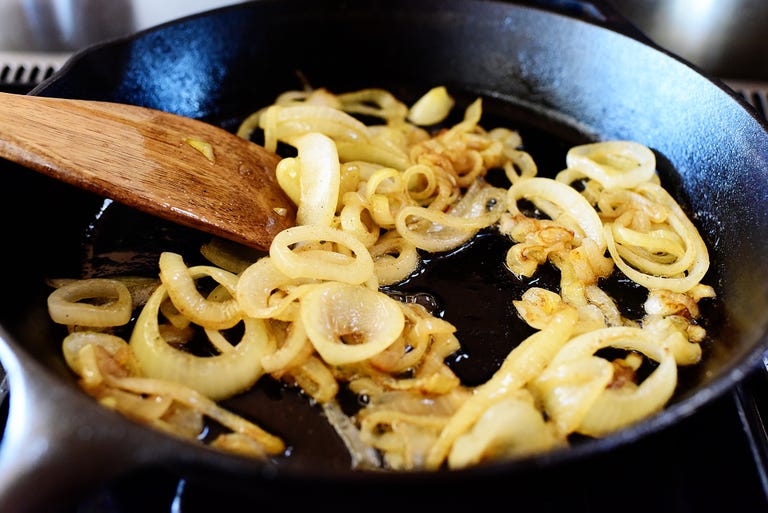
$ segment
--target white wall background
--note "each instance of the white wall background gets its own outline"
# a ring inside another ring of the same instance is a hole
[[[232,0],[0,0],[0,51],[47,52],[71,52],[93,43],[112,38],[191,14],[240,2]]]

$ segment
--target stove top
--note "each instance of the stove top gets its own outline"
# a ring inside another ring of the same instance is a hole
[[[768,511],[768,365],[767,361],[757,362],[753,373],[738,387],[667,430],[570,468],[566,467],[545,476],[537,475],[530,479],[489,478],[464,489],[437,490],[441,497],[416,498],[396,489],[388,490],[386,500],[372,502],[370,497],[361,497],[359,509],[367,512],[392,510],[392,503],[411,508],[422,505],[454,511],[502,503],[511,508],[530,506],[539,511],[601,512],[666,511],[680,512],[733,511],[744,513]],[[119,479],[91,491],[70,513],[193,513],[240,508],[249,503],[260,510],[274,507],[294,509],[302,499],[284,490],[258,489],[256,482],[247,497],[200,482],[187,481],[169,469],[151,468]],[[52,73],[66,58],[66,54],[31,60],[15,54],[11,60],[0,51],[0,91],[24,93]],[[768,106],[768,83],[731,82],[732,86],[765,117]],[[8,414],[8,389],[0,366],[0,437]],[[323,506],[332,505],[335,499],[328,490],[309,488],[301,507],[312,506],[316,494],[324,493]],[[332,492],[348,494],[350,490]]]

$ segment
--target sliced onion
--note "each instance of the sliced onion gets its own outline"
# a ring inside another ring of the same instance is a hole
[[[311,132],[319,132],[335,140],[364,141],[369,140],[369,131],[367,126],[350,115],[337,109],[324,105],[300,105],[273,106],[268,109],[265,115],[260,118],[260,126],[266,130],[270,124],[274,124],[275,138],[279,141],[291,142],[295,138]]]
[[[244,313],[254,318],[272,318],[279,317],[292,303],[300,298],[311,286],[298,279],[289,278],[274,266],[270,257],[264,257],[254,263],[241,273],[237,285],[236,298]]]
[[[448,115],[452,109],[455,103],[454,99],[450,96],[445,86],[439,86],[431,89],[415,102],[408,111],[408,119],[415,124],[424,126],[436,124],[444,120]]]
[[[326,364],[315,356],[311,355],[298,365],[287,370],[287,372],[305,393],[321,404],[334,400],[339,390],[338,383]]]
[[[616,264],[627,277],[649,289],[664,289],[676,292],[686,292],[700,283],[709,268],[709,255],[706,245],[698,231],[679,205],[660,185],[652,183],[639,185],[637,190],[646,197],[651,199],[666,208],[669,213],[666,222],[686,250],[679,258],[664,265],[658,261],[644,266],[638,258],[634,260],[635,267],[628,262],[626,249],[617,244],[614,223],[605,224],[605,235],[608,250]]]
[[[501,366],[487,382],[475,388],[475,392],[459,409],[452,417],[431,449],[425,464],[426,468],[438,469],[449,453],[456,439],[472,427],[493,402],[515,392],[540,373],[570,337],[578,318],[576,309],[565,306],[553,314],[549,323],[541,330],[528,337],[509,353]]]
[[[473,428],[456,440],[448,457],[448,467],[453,468],[461,468],[480,463],[485,460],[517,457],[532,453],[548,451],[559,445],[565,445],[564,440],[556,437],[554,431],[547,424],[540,411],[530,401],[515,397],[504,399],[490,406],[473,427]]]
[[[267,343],[267,329],[263,320],[251,318],[244,319],[245,329],[243,337],[232,349],[214,356],[204,357],[197,356],[169,345],[162,336],[158,323],[159,307],[167,295],[167,289],[163,284],[153,294],[138,317],[130,340],[130,344],[143,374],[148,377],[180,383],[197,391],[214,400],[219,400],[247,390],[263,375],[263,369],[260,363]]]
[[[80,352],[83,347],[90,345],[98,346],[104,348],[110,355],[116,356],[122,353],[121,359],[126,360],[126,366],[128,369],[135,368],[135,363],[130,355],[128,343],[120,337],[106,333],[87,331],[76,331],[67,335],[64,339],[62,345],[63,354],[69,368],[79,375],[82,375],[83,370],[80,361]]]
[[[372,258],[364,244],[350,234],[338,229],[317,225],[300,225],[283,230],[274,238],[270,248],[272,263],[279,271],[291,278],[305,278],[325,280],[333,280],[356,284],[365,282],[373,276],[374,267]],[[327,250],[301,250],[302,244],[312,242],[335,242],[345,253]]]
[[[596,211],[582,195],[572,187],[553,179],[537,177],[532,177],[518,180],[508,191],[507,202],[507,209],[513,214],[519,214],[517,202],[524,198],[534,202],[553,220],[560,220],[561,216],[566,216],[576,223],[581,230],[581,234],[592,239],[602,251],[606,246],[602,223]],[[546,204],[537,203],[537,200],[545,200],[556,208],[550,209]]]
[[[545,409],[553,414],[566,415],[565,424],[569,430],[578,424],[576,431],[589,436],[603,436],[631,424],[660,410],[672,396],[677,382],[677,367],[671,348],[662,340],[657,340],[656,334],[634,327],[609,327],[580,335],[568,342],[552,361],[550,368],[543,375],[545,385],[544,398]],[[590,393],[571,395],[578,383],[586,383],[585,378],[590,381],[601,374],[584,374],[577,369],[584,366],[583,360],[595,358],[595,352],[608,347],[637,351],[660,363],[657,368],[640,384],[616,389],[592,386]],[[568,413],[576,404],[579,409],[579,414]],[[577,405],[577,398],[585,402]],[[571,370],[562,366],[572,366]]]
[[[265,353],[261,360],[262,365],[266,373],[273,374],[278,373],[295,366],[303,360],[310,356],[312,349],[307,337],[303,324],[299,315],[295,315],[293,321],[289,324],[283,337],[282,344],[273,351]],[[276,335],[274,326],[272,332]]]
[[[374,261],[375,274],[381,286],[390,285],[404,280],[418,269],[421,258],[415,245],[403,238],[395,231],[390,231],[379,239],[370,249],[370,253]]]
[[[567,153],[566,158],[567,167],[578,171],[586,176],[599,182],[606,188],[631,188],[641,183],[646,182],[655,174],[656,163],[654,154],[647,146],[633,141],[607,141],[572,147]]]
[[[162,396],[169,396],[180,403],[191,408],[216,421],[234,432],[248,437],[260,443],[269,454],[279,454],[285,450],[285,445],[282,440],[242,417],[225,409],[217,404],[214,398],[202,394],[193,387],[186,386],[182,383],[139,377],[127,377],[111,379],[113,385],[138,394],[148,394]]]
[[[60,324],[94,327],[111,327],[124,325],[129,322],[132,312],[132,301],[130,292],[126,285],[117,280],[94,278],[91,279],[71,281],[54,290],[48,297],[47,301],[49,314],[53,321]],[[84,302],[90,299],[94,302]]]
[[[381,231],[380,226],[373,221],[369,205],[364,200],[361,194],[354,192],[346,192],[343,198],[343,207],[339,216],[341,227],[344,231],[353,235],[367,247],[373,245],[379,238]]]
[[[400,336],[404,326],[404,315],[398,303],[384,294],[365,287],[333,282],[330,282],[316,286],[301,299],[301,317],[308,336],[313,345],[322,358],[331,365],[342,365],[361,361],[369,358],[385,350]]]
[[[237,302],[234,298],[237,280],[237,276],[225,270],[211,266],[198,266],[187,268],[181,255],[170,252],[162,252],[159,262],[160,270],[160,277],[174,305],[182,315],[199,325],[215,329],[227,329],[237,324],[243,315]],[[205,276],[209,276],[227,289],[232,297],[222,301],[211,300],[203,296],[197,289],[196,280]]]
[[[300,200],[298,204],[297,223],[303,225],[313,224],[317,225],[330,226],[335,214],[339,198],[340,176],[340,167],[339,158],[335,144],[329,137],[319,133],[309,133],[295,139],[293,143],[298,152],[300,193]]]

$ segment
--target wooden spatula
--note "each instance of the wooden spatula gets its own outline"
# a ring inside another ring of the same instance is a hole
[[[156,110],[124,104],[0,93],[0,156],[31,169],[154,215],[265,251],[278,232],[295,224],[296,207],[277,184],[274,171],[280,157],[255,144],[208,123]]]

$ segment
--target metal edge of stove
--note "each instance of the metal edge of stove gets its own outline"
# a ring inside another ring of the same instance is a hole
[[[748,442],[758,476],[764,495],[768,500],[768,352],[763,357],[761,362],[756,362],[755,371],[742,382],[736,386],[733,394],[737,412]],[[764,119],[768,119],[768,83],[764,82],[741,81],[733,80],[725,83],[751,105]]]
[[[70,58],[71,53],[44,53],[0,51],[0,86],[16,88],[32,88],[51,76]]]
[[[768,499],[768,354],[766,354],[752,377],[736,387],[734,396],[739,417],[748,440],[763,491]],[[17,88],[21,91],[28,91],[54,74],[70,57],[71,53],[33,53],[0,51],[0,88],[10,89]],[[768,120],[768,83],[733,80],[726,80],[725,83],[748,103],[754,107],[759,114]],[[0,405],[4,405],[9,392],[9,386],[7,376],[0,361]],[[0,440],[4,429],[5,419],[0,419]]]

